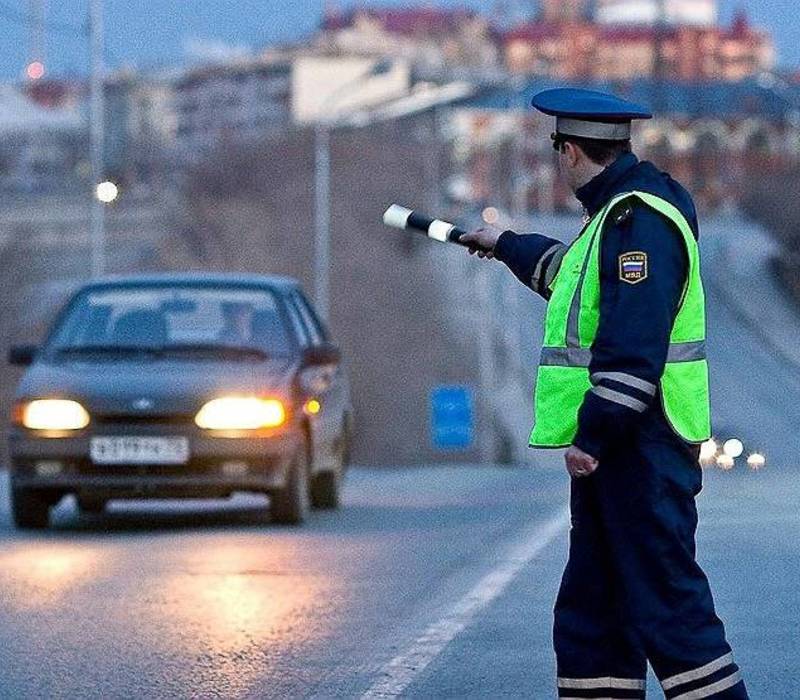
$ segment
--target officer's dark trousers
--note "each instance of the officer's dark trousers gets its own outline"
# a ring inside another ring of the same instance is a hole
[[[560,698],[644,698],[647,660],[652,665],[667,698],[685,700],[704,698],[748,698],[746,691],[726,640],[722,621],[717,617],[707,579],[695,559],[695,533],[698,519],[694,500],[701,488],[702,475],[696,451],[675,438],[655,440],[639,436],[629,441],[627,447],[605,455],[597,472],[591,476],[573,480],[571,498],[572,521],[569,558],[555,608],[554,638],[558,668],[558,689]]]

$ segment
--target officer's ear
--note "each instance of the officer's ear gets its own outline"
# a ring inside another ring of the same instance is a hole
[[[566,159],[566,161],[570,168],[575,168],[580,162],[582,158],[586,158],[586,156],[577,145],[569,141],[565,141],[562,146],[562,153]]]

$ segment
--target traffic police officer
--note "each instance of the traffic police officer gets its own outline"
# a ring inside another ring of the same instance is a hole
[[[668,699],[747,698],[745,687],[716,613],[707,578],[695,560],[696,496],[702,487],[698,445],[710,437],[708,376],[705,352],[705,308],[699,267],[697,217],[690,195],[672,178],[630,152],[631,121],[652,118],[646,109],[601,92],[556,88],[536,95],[532,106],[557,119],[553,140],[562,172],[586,211],[586,226],[570,246],[539,234],[523,235],[484,226],[461,239],[506,264],[521,281],[548,300],[543,350],[537,380],[532,447],[568,447],[565,457],[571,480],[572,523],[569,558],[555,608],[554,640],[557,659],[559,698],[644,698],[648,659]]]

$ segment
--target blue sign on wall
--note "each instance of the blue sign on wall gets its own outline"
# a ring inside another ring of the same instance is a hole
[[[472,390],[468,387],[455,385],[441,385],[433,388],[430,395],[431,417],[431,435],[434,448],[445,450],[459,450],[471,448],[474,437],[474,416]]]

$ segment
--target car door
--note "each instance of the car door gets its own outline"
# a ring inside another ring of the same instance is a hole
[[[332,470],[338,467],[339,452],[344,434],[346,415],[349,397],[341,363],[305,370],[315,374],[315,378],[323,387],[315,396],[321,404],[322,408],[320,412],[310,417],[312,431],[314,471]],[[290,296],[290,304],[300,320],[308,344],[315,346],[328,342],[327,332],[319,321],[310,305],[301,292],[295,291]]]

